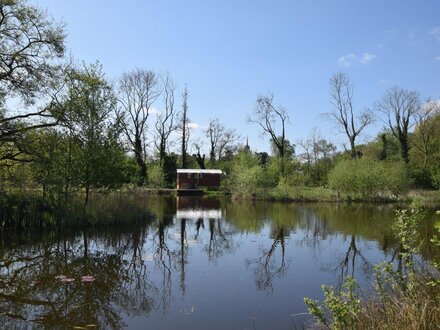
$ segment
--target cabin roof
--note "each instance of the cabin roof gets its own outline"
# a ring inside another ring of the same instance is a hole
[[[177,169],[177,173],[189,173],[214,174],[222,174],[222,170],[216,169]]]

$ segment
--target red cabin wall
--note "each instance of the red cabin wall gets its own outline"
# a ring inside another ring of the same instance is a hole
[[[183,189],[193,187],[212,187],[216,188],[220,187],[221,174],[204,173],[177,173],[177,189]]]

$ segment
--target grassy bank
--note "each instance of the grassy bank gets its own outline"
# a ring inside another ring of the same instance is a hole
[[[436,206],[440,206],[440,192],[429,190],[413,190],[406,194],[399,196],[384,195],[371,197],[367,195],[357,194],[350,194],[338,193],[331,189],[323,187],[295,187],[291,186],[289,187],[266,189],[257,189],[251,194],[246,194],[230,193],[234,199],[255,200],[268,200],[275,201],[298,202],[360,202],[403,203],[409,203],[415,198],[420,199],[423,205]]]

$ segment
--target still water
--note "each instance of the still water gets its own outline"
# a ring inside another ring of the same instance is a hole
[[[340,286],[346,276],[354,276],[365,291],[370,289],[373,264],[394,259],[396,246],[391,229],[395,205],[291,204],[258,202],[252,203],[239,203],[211,198],[184,198],[148,197],[136,202],[143,204],[143,217],[120,226],[66,231],[4,235],[0,241],[0,328],[54,328],[151,329],[290,329],[305,326],[310,319],[302,298],[322,299],[321,284]],[[428,242],[431,235],[432,223],[428,222],[419,229]],[[429,246],[424,246],[425,257],[429,258]]]

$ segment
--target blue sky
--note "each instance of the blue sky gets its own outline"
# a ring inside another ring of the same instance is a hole
[[[305,139],[314,127],[318,127],[324,137],[339,145],[345,141],[333,124],[323,119],[320,114],[330,111],[329,78],[338,71],[346,72],[355,84],[355,105],[357,110],[372,108],[373,104],[389,87],[396,85],[419,91],[423,97],[440,98],[440,1],[400,0],[338,1],[334,0],[270,1],[243,0],[207,1],[184,0],[138,1],[33,0],[32,3],[44,8],[56,19],[66,22],[67,46],[77,59],[89,62],[100,60],[109,79],[115,79],[122,73],[138,67],[171,74],[179,87],[178,105],[180,102],[180,92],[186,82],[189,90],[189,112],[191,120],[200,126],[194,135],[198,135],[211,118],[218,118],[228,127],[236,128],[244,139],[247,135],[252,148],[258,150],[268,150],[268,138],[260,139],[257,127],[246,123],[246,117],[252,110],[257,95],[270,91],[275,95],[275,102],[286,107],[291,119],[287,133],[289,140]],[[370,139],[381,127],[380,122],[366,132],[363,139]]]

